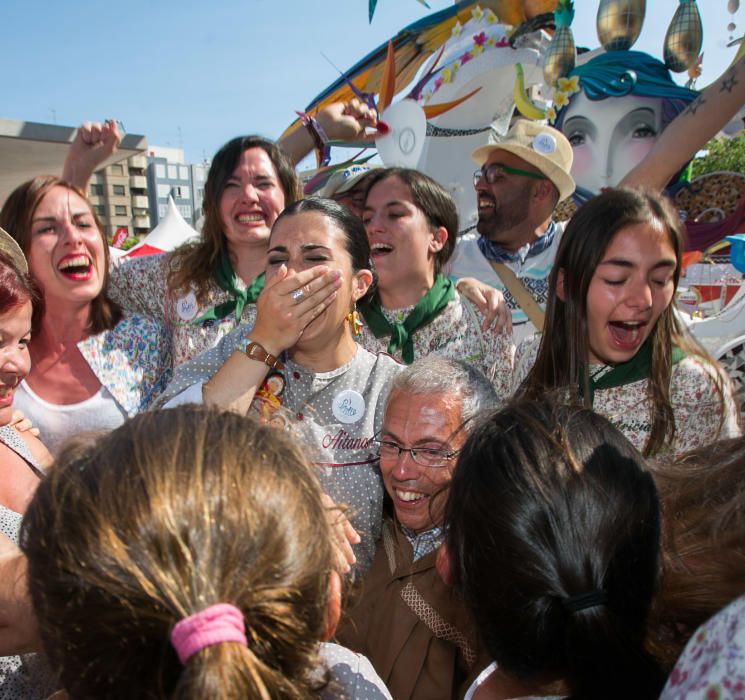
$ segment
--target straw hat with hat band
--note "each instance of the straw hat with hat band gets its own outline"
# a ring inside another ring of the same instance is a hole
[[[5,254],[19,271],[27,275],[29,271],[26,258],[21,248],[8,232],[0,227],[0,253]]]
[[[570,174],[573,158],[573,153],[571,145],[564,135],[552,127],[526,119],[521,119],[516,121],[503,139],[493,141],[475,149],[470,157],[481,167],[494,151],[501,150],[511,153],[533,166],[555,185],[558,191],[560,201],[569,197],[575,191],[575,183]]]

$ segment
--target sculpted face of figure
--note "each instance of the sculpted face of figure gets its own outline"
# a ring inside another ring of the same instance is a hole
[[[591,101],[582,93],[578,93],[567,108],[561,129],[573,146],[574,158],[571,173],[578,186],[593,192],[617,185],[622,178],[649,153],[661,130],[661,99],[634,96],[612,97],[597,101]]]

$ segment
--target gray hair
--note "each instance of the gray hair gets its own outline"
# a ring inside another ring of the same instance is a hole
[[[470,432],[473,424],[472,420],[478,413],[498,407],[499,398],[492,384],[480,370],[464,361],[451,359],[433,354],[417,360],[397,375],[392,381],[389,398],[395,390],[410,395],[447,395],[461,401],[461,421],[466,432]]]

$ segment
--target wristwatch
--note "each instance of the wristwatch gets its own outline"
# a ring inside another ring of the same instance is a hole
[[[257,361],[262,362],[273,369],[280,370],[284,369],[284,364],[275,356],[267,352],[265,348],[259,343],[251,341],[246,347],[245,350],[246,355],[250,358]]]

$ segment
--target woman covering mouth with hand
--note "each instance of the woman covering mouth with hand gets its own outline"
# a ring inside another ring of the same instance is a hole
[[[88,430],[108,430],[120,425],[127,417],[147,408],[166,385],[171,371],[170,342],[161,323],[134,314],[126,316],[108,296],[108,249],[101,225],[83,194],[72,185],[54,176],[40,176],[21,185],[13,191],[0,212],[0,225],[11,233],[28,258],[29,275],[40,292],[41,300],[33,319],[34,333],[28,346],[34,366],[17,389],[17,404],[39,429],[46,445],[54,452],[67,437]]]
[[[534,400],[554,389],[569,390],[569,401],[577,400],[612,421],[643,455],[677,454],[721,439],[740,435],[739,414],[733,398],[731,382],[716,361],[702,349],[676,319],[673,302],[681,270],[683,235],[680,221],[668,202],[658,195],[627,189],[610,189],[583,205],[567,226],[550,279],[544,334],[526,340],[518,347],[515,364],[517,394]]]

